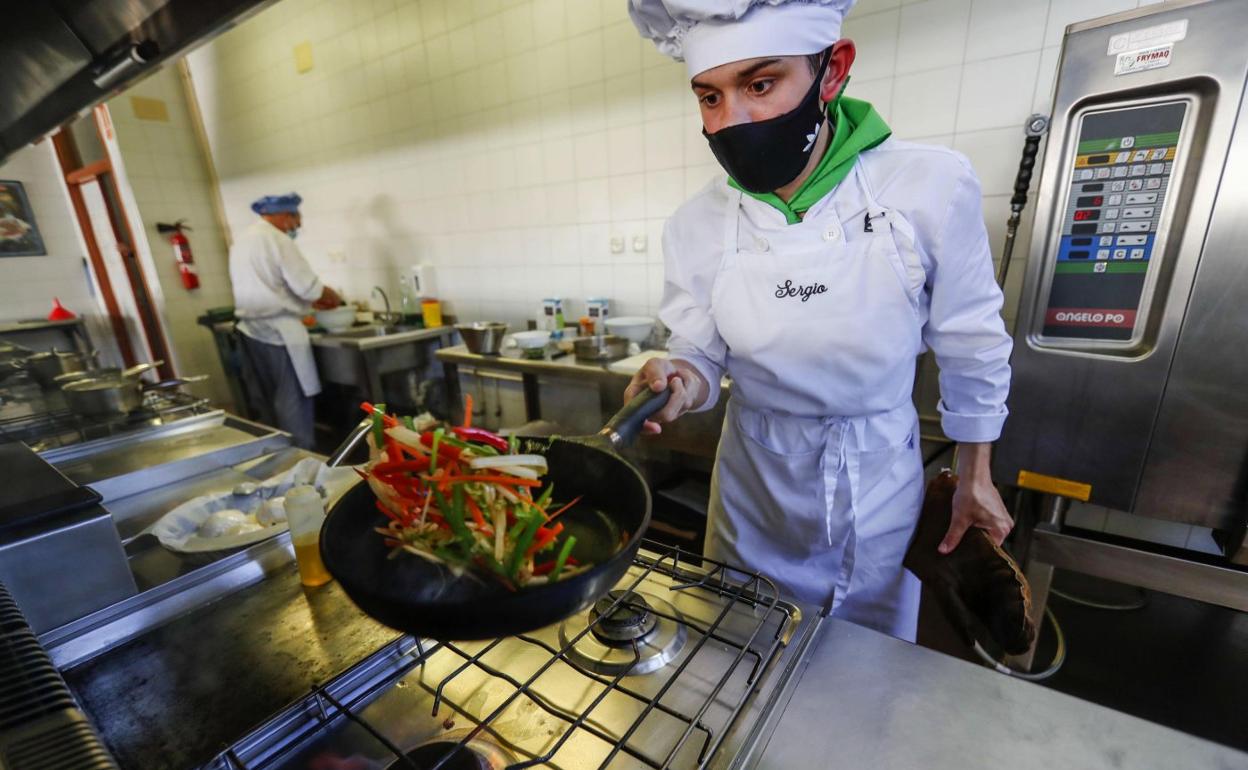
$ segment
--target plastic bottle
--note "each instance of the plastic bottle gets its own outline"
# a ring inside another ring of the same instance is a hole
[[[285,509],[301,581],[305,586],[314,587],[328,583],[332,578],[322,562],[319,546],[320,531],[325,517],[324,504],[319,492],[312,486],[302,485],[291,488],[285,496]]]

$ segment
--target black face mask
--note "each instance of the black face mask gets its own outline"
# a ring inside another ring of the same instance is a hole
[[[792,111],[766,120],[729,126],[711,134],[703,130],[712,151],[720,164],[741,187],[753,193],[771,192],[793,181],[803,170],[817,141],[825,116],[818,99],[821,80],[829,57],[825,54],[812,84],[800,103]]]

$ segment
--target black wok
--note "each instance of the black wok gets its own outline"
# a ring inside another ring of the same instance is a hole
[[[554,583],[510,590],[488,576],[470,572],[457,578],[442,566],[411,555],[387,558],[390,551],[374,528],[384,526],[388,520],[377,510],[373,490],[362,481],[351,489],[330,509],[321,532],[320,547],[323,563],[354,603],[366,614],[389,627],[420,637],[442,640],[492,639],[546,627],[589,607],[616,585],[630,566],[651,518],[651,497],[642,476],[615,451],[634,442],[644,421],[665,405],[669,393],[645,392],[632,400],[595,436],[575,438],[522,438],[521,452],[546,455],[550,469],[545,479],[555,484],[554,500],[567,501],[583,494],[582,501],[559,517],[566,527],[560,541],[573,534],[578,539],[571,556],[593,568]],[[348,440],[329,463],[339,462],[356,443]],[[363,435],[363,424],[354,439]]]

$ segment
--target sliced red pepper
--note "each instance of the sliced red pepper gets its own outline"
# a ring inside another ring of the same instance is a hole
[[[402,462],[403,456],[399,444],[396,440],[387,435],[385,438],[386,452],[391,462]]]
[[[383,412],[382,418],[386,427],[396,427],[399,423],[398,419],[393,416]],[[362,402],[360,408],[367,413],[371,415],[376,411],[374,405],[368,402]]]
[[[427,470],[430,464],[429,458],[424,456],[420,456],[411,460],[393,461],[379,463],[372,468],[373,472],[379,475],[385,475],[397,472],[418,472]]]
[[[455,435],[462,440],[484,444],[497,450],[501,453],[507,453],[509,448],[507,440],[490,431],[479,428],[465,427],[452,428]]]
[[[377,509],[390,519],[401,524],[404,523],[402,516],[394,512],[380,500],[376,500],[375,502]]]
[[[556,560],[551,560],[551,561],[536,565],[535,566],[533,572],[534,576],[549,574],[554,568],[556,564]]]
[[[556,538],[557,534],[553,528],[542,528],[538,529],[533,542],[526,551],[526,558],[530,558],[536,553],[551,543]]]
[[[438,442],[438,457],[442,457],[444,453],[448,457],[459,458],[459,447],[454,447]],[[433,448],[433,431],[427,431],[421,434],[421,442],[425,447]]]

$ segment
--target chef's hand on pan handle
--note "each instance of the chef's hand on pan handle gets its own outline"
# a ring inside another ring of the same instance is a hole
[[[700,406],[705,402],[709,389],[704,377],[689,363],[680,359],[652,358],[633,376],[624,394],[624,403],[628,402],[647,387],[657,393],[669,388],[671,394],[665,407],[644,423],[642,432],[653,435],[661,433],[661,424],[673,422],[681,415]]]
[[[1013,527],[1013,522],[991,478],[990,464],[991,443],[960,443],[958,449],[958,473],[959,479],[952,503],[952,517],[950,527],[938,548],[940,553],[947,554],[957,547],[966,531],[973,526],[985,530],[994,544],[1000,545]]]

